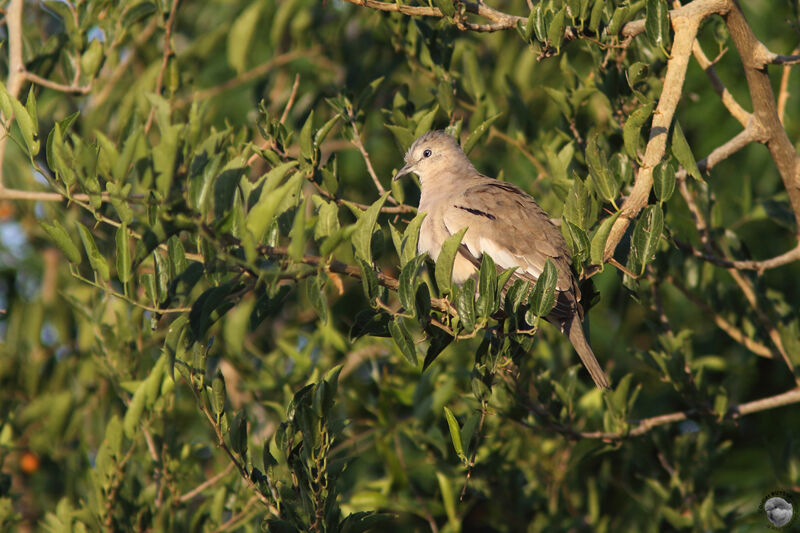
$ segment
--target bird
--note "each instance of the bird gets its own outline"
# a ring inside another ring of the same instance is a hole
[[[455,138],[441,130],[431,130],[417,138],[406,152],[404,158],[405,165],[394,175],[393,181],[411,173],[417,174],[420,182],[419,213],[426,213],[419,230],[418,253],[427,253],[436,262],[444,240],[467,227],[454,261],[451,280],[459,285],[477,274],[482,254],[487,253],[501,269],[515,268],[512,278],[534,283],[542,273],[548,258],[557,269],[556,304],[545,319],[556,326],[569,340],[598,388],[610,389],[609,382],[583,332],[583,309],[580,303],[580,291],[571,267],[572,260],[564,238],[545,212],[531,196],[515,185],[483,175],[472,164]]]

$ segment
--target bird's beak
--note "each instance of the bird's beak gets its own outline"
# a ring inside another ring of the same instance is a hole
[[[412,163],[408,163],[399,170],[394,176],[392,181],[396,181],[397,180],[401,177],[413,171],[413,169],[414,165]]]

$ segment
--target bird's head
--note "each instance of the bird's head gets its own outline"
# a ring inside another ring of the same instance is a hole
[[[416,173],[423,182],[426,176],[435,175],[452,170],[458,170],[459,166],[466,165],[466,168],[472,168],[471,164],[457,142],[453,137],[441,130],[432,130],[424,134],[415,140],[404,156],[405,164],[397,173],[392,180],[396,180],[409,173]]]

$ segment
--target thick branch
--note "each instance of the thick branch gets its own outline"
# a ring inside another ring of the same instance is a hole
[[[631,222],[647,204],[653,181],[653,169],[663,158],[667,144],[667,137],[682,90],[689,59],[700,22],[708,13],[703,12],[690,17],[678,16],[685,8],[676,12],[672,22],[675,32],[675,38],[667,68],[662,93],[653,117],[650,135],[643,160],[631,192],[622,205],[621,214],[613,225],[605,247],[604,257],[606,261],[611,258],[617,245],[622,238]],[[688,5],[696,5],[699,1]]]
[[[770,60],[765,61],[765,56],[774,56],[757,40],[737,3],[733,2],[725,18],[732,39],[741,57],[753,107],[753,114],[767,135],[766,145],[783,181],[795,217],[796,231],[800,232],[800,158],[781,123],[777,110],[776,101],[766,67]]]
[[[24,80],[25,68],[22,55],[22,16],[23,0],[11,0],[6,13],[6,22],[8,38],[9,60],[9,70],[6,82],[6,90],[11,98],[17,98]],[[0,192],[4,189],[3,173],[2,168],[9,135],[1,135],[0,140]],[[7,123],[14,117],[10,116],[2,118],[3,123]]]

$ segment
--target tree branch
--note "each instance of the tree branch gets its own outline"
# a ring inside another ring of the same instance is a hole
[[[743,127],[747,127],[752,117],[750,113],[740,106],[733,96],[727,89],[717,74],[713,63],[706,56],[698,40],[695,40],[692,49],[693,54],[700,67],[704,70],[708,77],[713,89],[717,92],[725,106],[731,114]]]
[[[597,431],[591,432],[579,431],[559,423],[548,423],[547,427],[574,439],[598,439],[610,441],[620,440],[626,438],[642,436],[657,427],[702,416],[717,416],[713,411],[686,410],[652,417],[640,420],[628,421],[632,428],[627,431],[617,432],[609,432]],[[722,420],[737,420],[743,416],[800,402],[800,388],[796,388],[789,391],[772,396],[733,406],[728,409]],[[538,425],[523,422],[523,424],[534,429],[540,429]]]
[[[221,93],[241,85],[258,78],[268,73],[275,68],[279,67],[300,58],[305,57],[312,56],[320,52],[320,47],[316,46],[305,50],[295,50],[276,56],[261,64],[247,71],[218,85],[198,91],[193,94],[179,100],[175,106],[182,107],[192,102],[211,98]]]
[[[6,84],[6,90],[11,98],[17,98],[24,80],[25,67],[22,55],[22,16],[23,0],[10,0],[6,14],[6,22],[8,38],[9,60],[9,69]],[[3,170],[4,157],[9,136],[4,134],[0,138],[0,192],[5,188]],[[14,117],[10,116],[2,116],[2,122],[7,123]]]
[[[455,18],[455,25],[463,31],[492,32],[515,28],[518,22],[527,24],[527,17],[511,15],[497,10],[487,6],[481,2],[476,3],[463,1],[462,5],[467,13],[472,13],[492,21],[495,24],[474,24],[459,18]],[[412,16],[428,16],[440,18],[445,17],[439,8],[411,6],[373,0],[343,0],[345,1],[360,6],[387,12],[397,12]]]
[[[700,22],[704,17],[714,11],[709,8],[718,4],[712,0],[698,0],[672,13],[672,24],[675,29],[675,37],[667,67],[662,93],[653,117],[650,134],[643,161],[630,194],[622,204],[621,213],[613,225],[606,243],[604,254],[604,261],[610,259],[631,222],[647,204],[653,181],[653,169],[663,158],[667,144],[667,137],[682,90],[689,59]],[[706,4],[710,10],[693,13],[698,9],[693,9],[691,16],[681,16],[688,7]]]
[[[735,341],[757,355],[762,357],[774,359],[778,357],[779,353],[745,335],[741,330],[720,315],[709,305],[694,294],[681,282],[671,276],[665,280],[675,287],[689,300],[701,310],[706,315],[712,317],[715,324]]]
[[[788,87],[789,80],[791,72],[791,65],[785,65],[783,71],[781,79],[778,97],[777,109],[779,120],[783,123],[784,114],[787,101],[790,94]],[[800,53],[800,47],[796,47],[792,54]]]
[[[753,115],[767,134],[766,145],[783,181],[795,216],[796,232],[800,232],[800,159],[780,120],[770,79],[765,65],[769,63],[764,61],[765,55],[776,56],[767,51],[763,44],[758,41],[746,21],[738,3],[731,1],[731,9],[724,15],[731,37],[741,58],[753,105]]]
[[[164,74],[168,65],[169,59],[173,54],[172,43],[172,33],[176,17],[177,8],[180,0],[173,0],[171,6],[169,15],[166,24],[165,29],[162,60],[161,65],[156,82],[155,94],[160,95],[163,88],[163,84]],[[153,121],[155,117],[155,107],[153,107],[150,112],[144,130],[147,134],[152,126]]]

